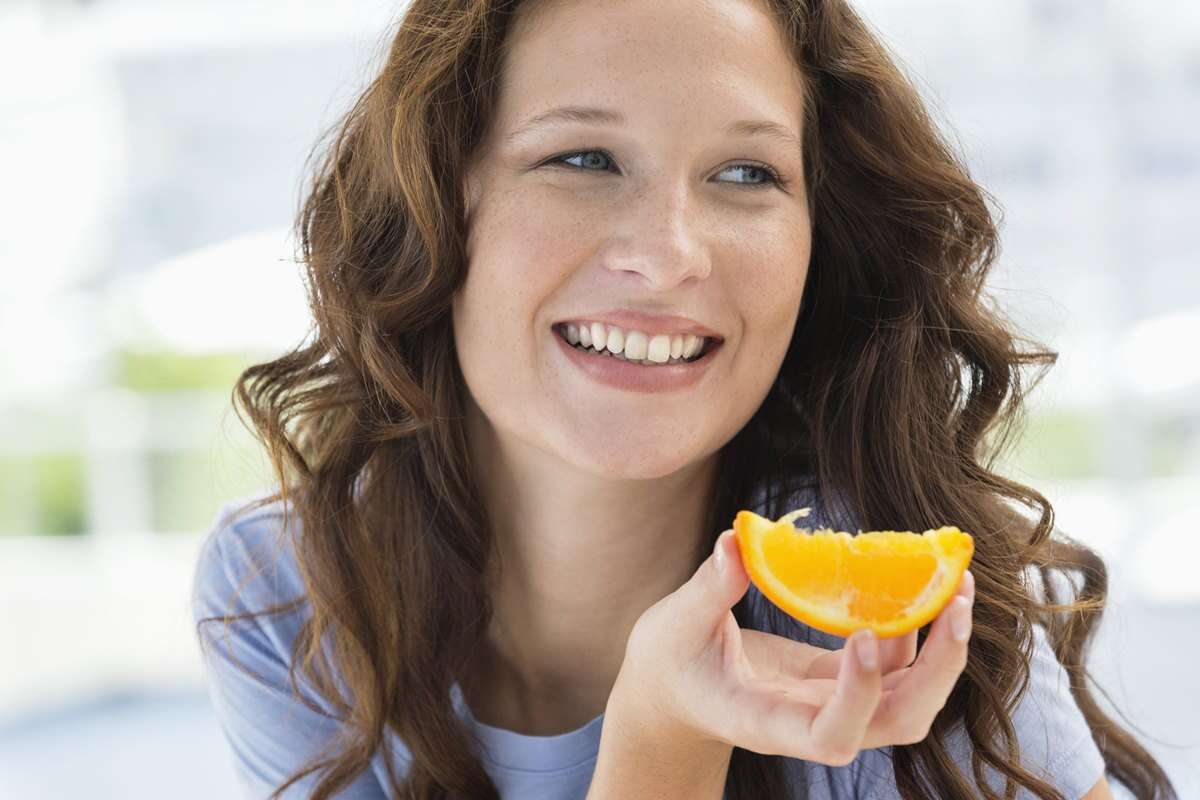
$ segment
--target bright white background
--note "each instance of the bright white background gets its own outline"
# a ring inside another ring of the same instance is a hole
[[[376,1],[9,0],[0,7],[0,271],[0,664],[0,796],[38,800],[68,796],[210,798],[235,794],[228,752],[207,705],[186,603],[199,538],[221,501],[256,490],[269,480],[262,461],[226,404],[236,371],[296,343],[308,327],[301,286],[286,233],[298,201],[306,155],[370,75],[400,4]],[[1194,520],[1200,517],[1200,385],[1200,258],[1195,215],[1200,202],[1200,4],[1162,0],[865,0],[857,5],[897,53],[967,157],[973,173],[1002,205],[1004,247],[990,289],[1026,332],[1060,352],[1060,361],[1034,395],[1026,436],[1006,469],[1050,496],[1061,529],[1099,549],[1110,567],[1111,603],[1094,649],[1093,672],[1178,782],[1182,797],[1200,797],[1200,683],[1190,659],[1200,654],[1200,552]]]

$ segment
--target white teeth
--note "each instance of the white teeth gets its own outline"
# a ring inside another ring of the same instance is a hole
[[[607,333],[606,349],[616,355],[621,354],[624,348],[625,342],[625,337],[623,331],[618,328],[610,328]]]
[[[643,333],[639,331],[629,331],[626,336],[624,350],[624,354],[628,360],[641,360],[646,358],[648,345],[647,336]]]
[[[670,352],[671,346],[671,336],[659,334],[651,338],[648,345],[646,358],[657,363],[666,363],[671,356]]]
[[[640,331],[626,331],[614,326],[607,326],[599,322],[581,323],[568,322],[562,324],[560,331],[568,342],[582,349],[593,349],[601,355],[606,355],[641,364],[677,364],[692,359],[699,354],[707,340],[703,337],[690,334],[657,334],[652,336]]]
[[[599,351],[603,351],[606,346],[606,333],[605,326],[600,323],[592,322],[590,328],[592,346]]]

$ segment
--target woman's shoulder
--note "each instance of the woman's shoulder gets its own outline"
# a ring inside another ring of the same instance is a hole
[[[275,499],[272,492],[261,492],[227,501],[220,507],[201,542],[192,581],[192,608],[197,621],[205,617],[245,613],[292,601],[305,593],[295,555],[295,535],[300,523],[298,514],[291,513],[283,500]]]
[[[343,731],[344,715],[301,671],[291,672],[294,645],[311,611],[305,599],[305,590],[295,557],[294,543],[300,520],[280,501],[263,493],[230,501],[220,507],[201,545],[193,582],[192,605],[209,695],[248,796],[265,797],[314,758]],[[339,797],[356,800],[381,800],[385,796],[377,779],[382,763],[373,759],[373,769],[362,773]],[[292,787],[284,797],[310,797],[317,777],[311,773]],[[347,686],[334,671],[335,688],[344,700],[351,696]],[[280,613],[261,613],[276,606],[282,606]]]

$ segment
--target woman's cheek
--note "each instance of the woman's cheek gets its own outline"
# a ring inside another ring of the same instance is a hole
[[[539,283],[547,282],[579,265],[600,232],[595,217],[576,211],[566,211],[561,204],[531,204],[526,206],[522,214],[513,218],[504,226],[509,260],[520,272],[529,273],[529,278]]]

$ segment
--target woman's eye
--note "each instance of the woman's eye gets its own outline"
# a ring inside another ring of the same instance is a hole
[[[738,170],[752,174],[761,172],[762,180],[739,181],[729,181],[735,184],[751,188],[775,185],[782,187],[785,181],[771,168],[766,165],[751,162],[732,165],[723,169],[722,172]],[[548,163],[570,163],[573,159],[581,162],[577,168],[587,171],[598,171],[593,167],[599,167],[599,171],[611,171],[603,166],[607,163],[611,165],[612,159],[607,152],[599,150],[590,150],[570,153],[552,159]]]
[[[762,174],[763,178],[762,182],[756,181],[751,181],[741,185],[754,186],[767,186],[773,184],[781,184],[779,176],[770,169],[764,165],[749,163],[737,164],[726,167],[723,171],[738,170],[743,170],[752,173],[757,172]]]
[[[582,158],[584,165],[589,163],[593,166],[596,166],[597,160],[594,156],[600,156],[602,161],[611,161],[611,157],[607,153],[597,150],[590,150],[571,153],[552,159],[549,163],[568,163],[569,160]],[[590,167],[583,166],[582,169],[593,171]],[[602,168],[601,171],[607,171]]]

